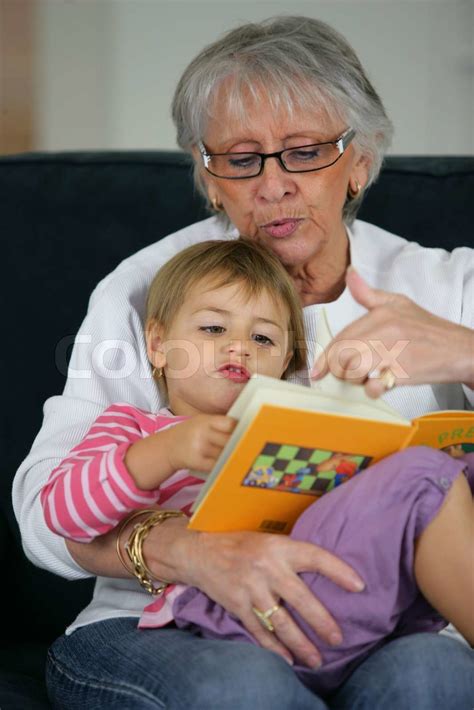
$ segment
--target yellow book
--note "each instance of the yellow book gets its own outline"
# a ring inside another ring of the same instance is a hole
[[[227,413],[239,421],[209,476],[204,474],[206,481],[193,507],[189,527],[200,531],[221,531],[252,530],[288,534],[300,514],[320,496],[351,479],[370,464],[407,447],[421,444],[447,450],[454,456],[474,449],[474,413],[460,410],[431,413],[409,421],[381,400],[368,399],[363,387],[343,382],[329,375],[312,388],[262,376],[252,377]]]
[[[474,449],[474,413],[459,411],[438,412],[408,421],[380,401],[347,401],[302,386],[258,376],[250,381],[229,411],[229,415],[237,419],[238,423],[193,507],[189,528],[208,531],[257,530],[288,534],[299,515],[318,497],[349,480],[370,464],[406,447],[422,444],[438,448],[447,448],[453,455]]]

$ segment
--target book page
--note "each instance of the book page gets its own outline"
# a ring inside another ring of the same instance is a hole
[[[311,380],[311,389],[315,390],[328,396],[332,396],[350,402],[360,402],[372,407],[376,407],[381,412],[383,411],[392,416],[398,414],[381,398],[375,400],[368,397],[363,386],[358,384],[353,384],[349,381],[339,379],[330,372],[321,380]],[[321,308],[317,322],[317,334],[318,344],[322,349],[326,349],[333,338],[330,329],[325,309]]]
[[[364,394],[353,397],[345,397],[336,395],[321,389],[310,388],[281,380],[263,376],[253,376],[242,392],[229,410],[228,415],[239,420],[244,417],[248,419],[252,417],[261,405],[265,403],[306,410],[336,413],[342,415],[360,417],[380,421],[407,423],[406,419],[387,405],[380,407],[378,400],[371,399]],[[344,385],[341,392],[356,390],[355,386],[348,383],[340,383]]]

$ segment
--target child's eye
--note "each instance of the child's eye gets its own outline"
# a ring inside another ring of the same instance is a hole
[[[274,345],[274,341],[272,341],[269,337],[262,334],[255,334],[253,337],[256,342],[263,345],[269,345],[273,346]]]
[[[211,334],[220,334],[224,332],[225,328],[222,326],[215,325],[211,325],[209,326],[202,326],[198,329],[200,330]]]

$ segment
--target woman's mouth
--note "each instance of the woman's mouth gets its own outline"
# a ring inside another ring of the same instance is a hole
[[[275,220],[260,226],[269,236],[279,238],[291,235],[298,227],[303,220],[302,218],[285,218],[287,219]]]

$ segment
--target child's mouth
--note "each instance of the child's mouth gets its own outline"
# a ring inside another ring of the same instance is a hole
[[[246,368],[239,365],[234,365],[229,363],[219,368],[218,372],[226,378],[238,383],[243,383],[247,382],[250,378],[250,374]]]

